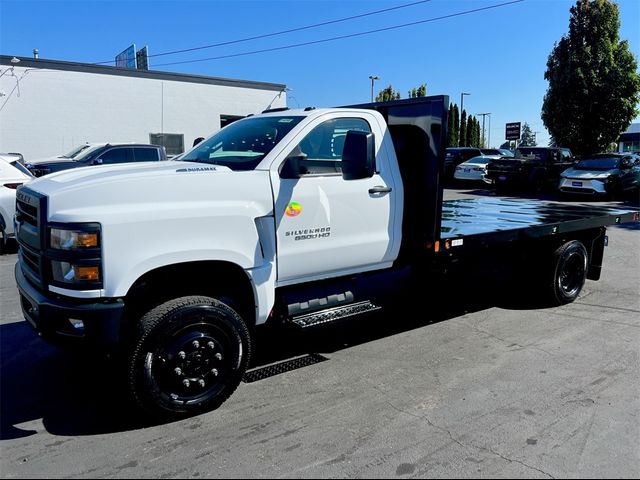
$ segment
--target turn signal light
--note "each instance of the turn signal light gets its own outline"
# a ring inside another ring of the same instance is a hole
[[[99,281],[99,266],[75,266],[74,269],[75,274],[74,275],[75,280],[80,281]]]

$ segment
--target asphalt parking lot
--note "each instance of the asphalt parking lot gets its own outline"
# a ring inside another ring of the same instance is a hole
[[[427,292],[417,301],[410,319],[387,311],[382,315],[305,333],[274,331],[261,332],[256,341],[255,372],[219,410],[186,420],[158,425],[145,424],[126,407],[109,361],[92,355],[63,352],[42,342],[23,321],[13,276],[16,254],[0,256],[0,392],[1,398],[0,477],[5,478],[50,477],[153,478],[196,477],[378,478],[382,477],[621,478],[640,477],[640,229],[624,225],[610,229],[601,281],[588,281],[580,298],[573,304],[553,309],[530,309],[501,305],[498,291],[468,302],[463,292],[447,305]],[[489,195],[487,190],[447,189],[445,199]],[[279,369],[263,369],[277,361]]]

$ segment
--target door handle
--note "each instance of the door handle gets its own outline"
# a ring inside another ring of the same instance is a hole
[[[392,187],[380,186],[376,186],[374,187],[369,189],[369,193],[371,194],[384,193],[388,193],[392,191]]]

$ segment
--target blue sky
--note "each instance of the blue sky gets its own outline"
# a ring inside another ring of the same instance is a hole
[[[435,18],[504,3],[510,0],[432,0],[427,2],[357,19],[272,37],[186,53],[149,58],[153,69],[287,84],[289,88],[289,107],[330,106],[369,101],[371,85],[369,75],[376,75],[375,92],[390,84],[406,98],[409,89],[426,82],[429,94],[446,94],[459,105],[461,91],[472,93],[464,98],[464,107],[471,114],[491,112],[491,142],[495,147],[504,141],[505,122],[527,122],[538,135],[539,144],[546,144],[549,138],[540,118],[542,100],[548,84],[543,77],[548,56],[553,46],[568,30],[569,10],[576,1],[554,0],[528,0],[483,11],[392,30],[307,46],[222,59],[165,66],[160,64],[242,53],[325,39]],[[202,46],[292,29],[412,3],[418,0],[315,0],[115,1],[54,1],[0,0],[0,54],[31,57],[33,48],[39,48],[41,58],[93,63],[109,61],[133,42],[139,48],[148,44],[150,54]],[[620,0],[621,38],[627,39],[636,58],[640,56],[640,0]]]

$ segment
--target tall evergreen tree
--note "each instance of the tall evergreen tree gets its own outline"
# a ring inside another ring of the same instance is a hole
[[[474,129],[473,133],[474,143],[477,148],[483,148],[483,145],[481,144],[480,123],[478,119],[474,115]]]
[[[391,84],[378,93],[375,100],[376,102],[380,102],[393,100],[397,100],[401,98],[400,92],[395,90]]]
[[[454,103],[453,106],[453,130],[452,141],[451,146],[459,146],[459,132],[460,118],[458,105]]]
[[[481,130],[480,121],[476,118],[475,126],[476,130],[475,134],[477,142],[477,146],[480,148],[485,148],[484,139],[482,138],[482,134]]]
[[[574,153],[584,155],[606,150],[610,143],[615,142],[637,114],[637,106],[640,100],[640,78],[637,61],[631,52],[627,41],[620,41],[619,34],[620,22],[618,5],[608,0],[578,0],[570,10],[569,33],[556,43],[548,59],[545,78],[550,83],[542,106],[542,118],[555,144],[571,148]]]
[[[523,124],[519,146],[536,146],[536,142],[535,135],[532,131],[529,125],[526,122]]]
[[[473,116],[469,116],[467,120],[466,131],[465,138],[466,136],[466,146],[473,146]]]
[[[453,128],[453,104],[450,104],[448,112],[447,133],[447,142],[446,147],[451,147],[456,145],[453,142],[453,137],[454,133]]]
[[[459,136],[459,146],[463,147],[468,145],[467,144],[467,139],[466,135],[467,125],[467,117],[466,110],[463,110],[461,116]]]

